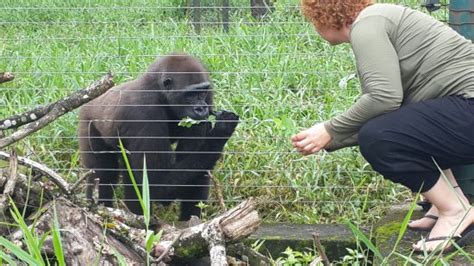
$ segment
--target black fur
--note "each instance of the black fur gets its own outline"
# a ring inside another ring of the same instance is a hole
[[[129,209],[135,213],[142,214],[142,210],[128,175],[118,168],[123,168],[119,145],[119,137],[127,150],[130,164],[138,183],[142,180],[143,159],[145,155],[150,186],[150,197],[165,204],[175,199],[182,199],[181,206],[180,220],[188,220],[191,215],[199,215],[199,210],[195,205],[200,201],[207,201],[209,178],[206,174],[207,170],[212,170],[219,158],[225,144],[234,131],[239,119],[236,114],[226,111],[216,113],[216,123],[213,129],[209,121],[188,128],[178,126],[178,122],[187,116],[197,120],[207,118],[212,113],[213,95],[207,71],[197,59],[187,55],[174,54],[162,58],[151,64],[146,73],[137,79],[115,87],[110,91],[81,108],[80,113],[79,133],[82,164],[87,168],[96,170],[88,181],[87,197],[92,198],[93,179],[100,178],[99,193],[100,202],[111,207],[114,190],[113,186],[117,184],[119,175],[123,173],[124,179],[125,201]],[[171,146],[176,143],[175,151]],[[174,185],[192,185],[190,186],[172,186]]]

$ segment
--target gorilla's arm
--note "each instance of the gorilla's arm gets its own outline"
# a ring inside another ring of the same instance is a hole
[[[212,170],[220,156],[225,144],[234,131],[239,119],[234,113],[224,111],[217,115],[217,121],[214,128],[209,131],[209,133],[199,146],[199,150],[192,146],[191,149],[187,149],[183,146],[185,142],[176,150],[182,154],[176,157],[175,162],[173,159],[173,152],[169,140],[163,139],[143,138],[140,142],[135,141],[131,142],[126,147],[131,153],[129,156],[131,166],[136,172],[141,174],[143,167],[143,159],[145,154],[147,162],[149,182],[151,183],[178,184],[183,185],[191,183],[193,179],[208,170]],[[163,135],[163,132],[153,132],[154,128],[144,128],[142,127],[138,135],[150,136]]]

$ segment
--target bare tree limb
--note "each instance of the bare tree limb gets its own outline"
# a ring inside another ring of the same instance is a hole
[[[0,130],[11,129],[17,128],[21,126],[32,122],[44,116],[51,111],[51,110],[54,105],[55,104],[51,104],[47,106],[38,106],[31,110],[21,114],[14,115],[8,118],[1,120],[0,121]]]
[[[160,243],[156,244],[154,250],[155,257],[161,255],[160,251],[164,250],[179,233],[180,235],[174,247],[174,257],[184,258],[197,257],[204,255],[208,248],[211,248],[212,253],[221,254],[226,251],[222,249],[225,243],[235,242],[248,236],[255,231],[256,231],[261,221],[255,208],[255,199],[251,198],[208,222],[197,225],[181,230],[171,231],[164,234]],[[220,260],[221,256],[217,256],[216,261]],[[214,243],[209,243],[211,239]]]
[[[10,81],[12,81],[15,77],[13,73],[9,72],[0,72],[0,84],[3,83]]]
[[[9,205],[9,199],[10,197],[14,192],[17,179],[18,161],[17,156],[15,151],[13,150],[10,154],[9,159],[10,163],[8,173],[9,171],[9,177],[4,187],[3,194],[0,200],[0,213],[2,213],[3,214],[8,207]]]
[[[70,188],[70,191],[73,192],[78,188],[80,184],[90,176],[95,173],[93,172],[95,171],[91,170],[89,171],[85,174],[80,177]]]
[[[159,257],[157,258],[155,262],[161,262],[163,260],[167,261],[168,259],[169,261],[170,257],[164,257],[167,256],[171,249],[177,242],[182,234],[182,232],[176,235],[176,236],[170,244],[170,245],[166,247]]]
[[[22,123],[22,125],[29,124],[24,128],[15,132],[9,136],[0,139],[0,149],[1,149],[37,131],[50,123],[59,117],[72,110],[84,104],[101,95],[113,86],[112,76],[109,72],[108,74],[85,89],[75,92],[66,98],[51,104],[51,107],[45,107],[45,110],[49,108],[49,112],[45,114],[39,114],[32,116],[31,114],[27,117],[20,117],[20,121],[15,121],[15,127]],[[6,128],[12,128],[14,121],[7,119],[2,122],[5,129]],[[11,118],[18,118],[16,115]]]
[[[70,193],[69,184],[58,174],[49,168],[39,163],[23,157],[18,157],[18,163],[21,165],[31,168],[37,172],[41,173],[42,174],[49,179],[59,187],[65,195],[70,195]],[[3,160],[8,160],[10,159],[10,155],[6,152],[0,151],[0,159]]]
[[[228,265],[226,257],[225,238],[219,223],[221,221],[214,219],[205,229],[200,235],[206,240],[208,244],[211,264],[211,266],[226,266]]]
[[[315,244],[315,245],[324,266],[329,266],[330,264],[329,260],[326,254],[322,245],[321,246],[320,238],[318,233],[314,233],[312,234]]]

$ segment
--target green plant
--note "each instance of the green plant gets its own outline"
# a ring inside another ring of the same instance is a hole
[[[283,252],[284,257],[279,257],[275,262],[276,264],[284,266],[294,266],[307,265],[312,262],[315,258],[316,257],[312,252],[304,251],[303,252],[297,251],[292,250],[290,247],[286,247],[288,248]]]
[[[148,266],[150,263],[150,253],[154,243],[159,241],[161,238],[162,230],[155,234],[153,230],[149,230],[149,226],[151,218],[151,209],[150,202],[151,204],[149,188],[147,167],[146,162],[146,157],[144,154],[143,163],[143,170],[142,183],[141,185],[142,189],[141,193],[137,183],[129,162],[127,155],[127,152],[121,140],[119,138],[119,145],[130,179],[131,180],[138,199],[142,208],[144,217],[146,234],[145,244],[145,248],[147,255],[146,261]]]

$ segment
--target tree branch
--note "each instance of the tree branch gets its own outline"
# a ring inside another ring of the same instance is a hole
[[[43,175],[49,179],[59,187],[65,195],[70,195],[70,193],[69,184],[58,174],[49,168],[39,163],[23,157],[18,157],[18,163],[21,165],[31,168],[37,172],[41,173]],[[2,151],[0,151],[0,160],[10,160],[11,156],[7,153]]]
[[[75,92],[71,95],[50,105],[43,108],[39,107],[34,110],[42,111],[36,114],[27,111],[24,115],[19,115],[13,116],[9,119],[5,119],[2,124],[4,129],[17,127],[21,125],[28,124],[25,128],[17,131],[7,137],[0,139],[0,149],[1,149],[37,131],[50,123],[59,117],[72,110],[84,104],[101,95],[113,86],[112,75],[109,73],[100,80],[91,85],[86,89]]]
[[[18,161],[15,150],[14,152],[13,150],[9,156],[10,165],[9,163],[9,177],[5,184],[2,197],[0,199],[0,214],[3,214],[9,205],[9,199],[10,197],[14,192],[17,179]]]

